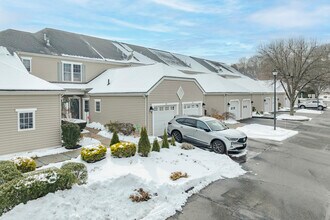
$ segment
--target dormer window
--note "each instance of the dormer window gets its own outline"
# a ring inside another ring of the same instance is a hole
[[[62,70],[63,75],[62,77],[63,81],[68,82],[81,82],[82,80],[82,64],[78,63],[64,62],[62,62]]]
[[[27,70],[27,71],[31,73],[32,69],[32,61],[31,63],[32,59],[31,57],[22,57],[21,59],[23,64]]]

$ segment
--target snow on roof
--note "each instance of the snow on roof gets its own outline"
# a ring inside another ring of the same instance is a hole
[[[188,78],[193,79],[194,78],[177,70],[166,65],[161,63],[157,63],[157,64],[141,66],[121,68],[110,69],[106,71],[98,77],[88,83],[87,87],[93,88],[89,93],[93,94],[100,93],[145,93],[149,91],[156,83],[164,77]]]
[[[30,74],[26,69],[19,58],[16,54],[10,54],[6,48],[0,46],[0,73],[1,77],[0,84],[0,90],[5,90],[9,91],[14,90],[20,90],[25,91],[29,90],[36,91],[59,91],[63,89],[48,82]]]
[[[131,60],[132,59],[133,59],[137,62],[140,62],[146,64],[154,64],[155,62],[155,61],[130,48],[129,46],[124,44],[125,43],[113,42],[111,43],[116,46],[126,57],[128,57],[132,56]]]
[[[206,68],[195,60],[189,56],[184,55],[180,54],[171,54],[174,56],[179,59],[186,64],[190,68],[185,68],[183,67],[177,68],[183,71],[190,72],[207,73],[213,73],[208,69]]]
[[[274,81],[272,80],[259,80],[259,84],[263,86],[264,87],[266,87],[269,92],[273,92],[274,90]],[[285,92],[285,91],[282,85],[279,80],[276,83],[276,88],[277,92]]]

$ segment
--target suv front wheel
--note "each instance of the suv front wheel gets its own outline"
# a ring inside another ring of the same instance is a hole
[[[224,154],[226,153],[226,149],[225,145],[222,141],[218,140],[214,140],[211,144],[211,146],[213,150],[215,153]]]
[[[171,134],[177,142],[182,143],[182,135],[179,131],[175,130],[174,131],[173,130]]]
[[[318,106],[318,110],[323,110],[325,108],[322,106]]]

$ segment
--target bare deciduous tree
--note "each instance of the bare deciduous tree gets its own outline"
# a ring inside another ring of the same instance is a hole
[[[271,64],[272,67],[278,71],[278,78],[285,90],[285,92],[290,101],[290,115],[294,115],[294,104],[298,96],[298,93],[307,85],[313,81],[316,81],[329,73],[329,47],[326,45],[319,45],[315,40],[308,41],[304,39],[290,39],[286,40],[278,40],[265,45],[261,45],[258,51],[259,55],[264,58],[264,62]],[[268,74],[271,74],[270,69]]]

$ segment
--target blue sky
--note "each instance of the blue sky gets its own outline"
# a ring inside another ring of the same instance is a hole
[[[58,0],[54,1],[36,0],[0,0],[0,31],[10,28],[33,32],[48,27],[100,37],[190,55],[231,63],[235,62],[241,57],[253,55],[260,44],[276,39],[292,37],[303,37],[315,39],[323,43],[330,42],[330,0],[273,0],[220,0],[216,1],[206,0],[117,0],[113,1],[107,0]]]

